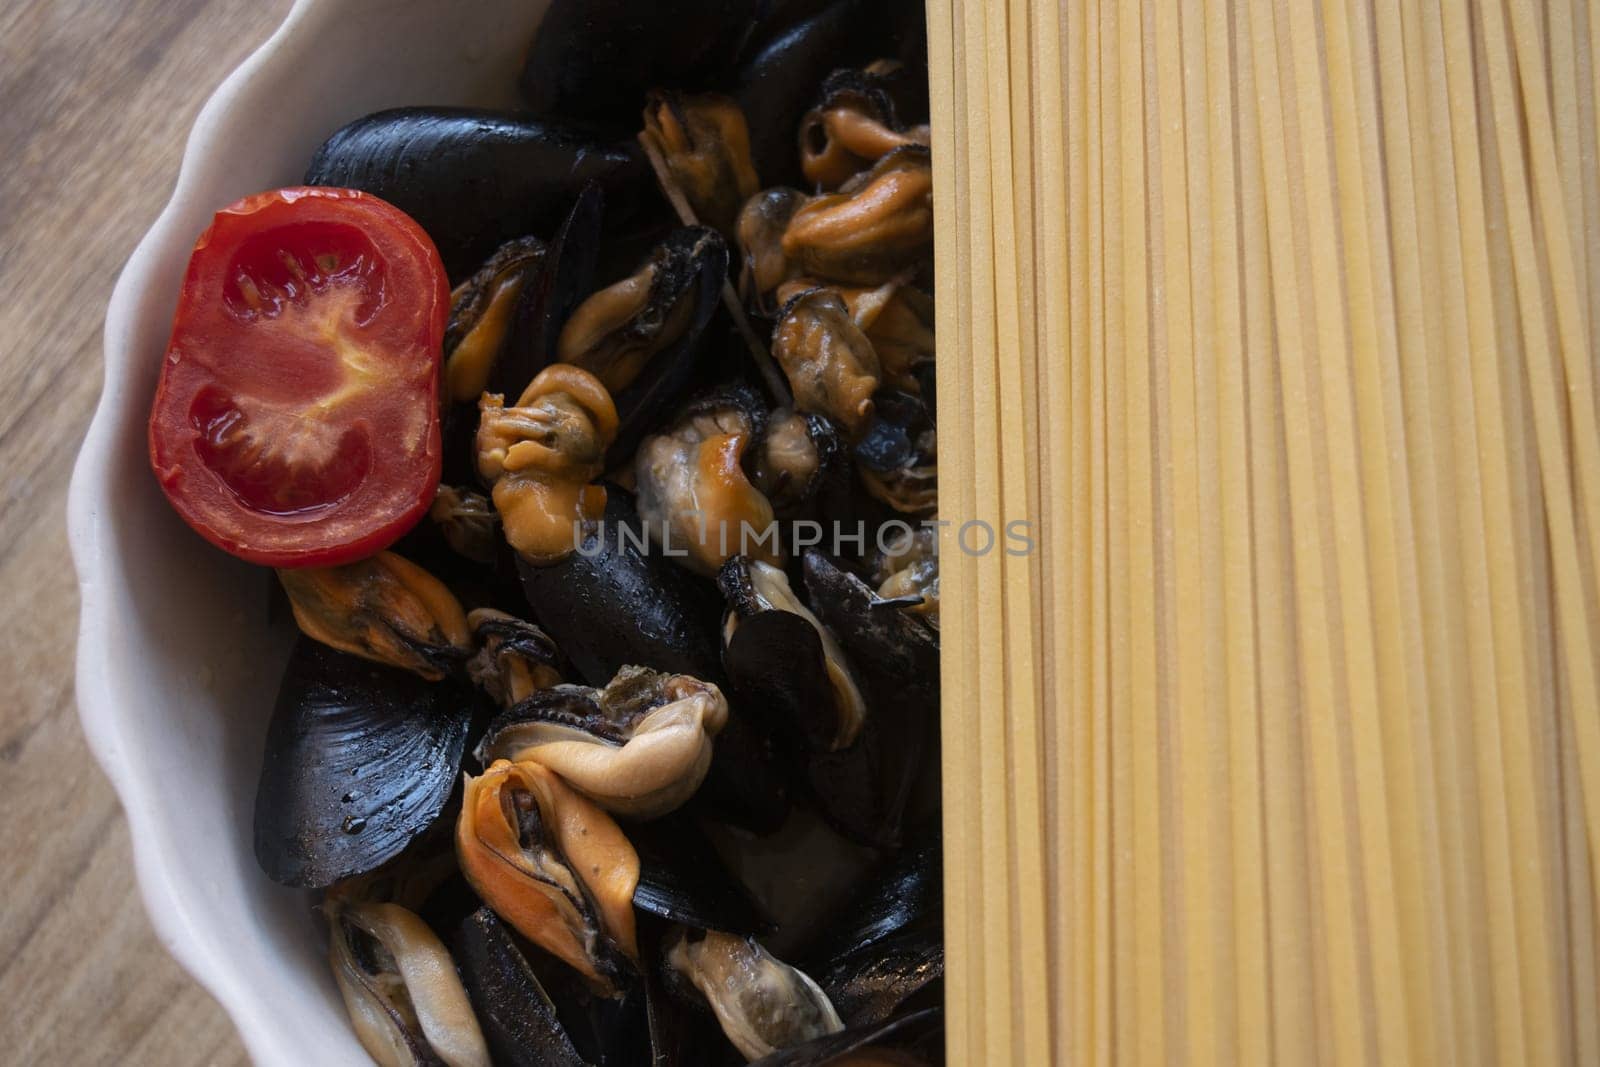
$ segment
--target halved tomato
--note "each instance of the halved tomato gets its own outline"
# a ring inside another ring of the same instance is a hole
[[[438,414],[439,361],[449,302],[448,282],[435,246],[417,223],[394,206],[356,190],[290,187],[247,197],[220,211],[195,246],[186,274],[152,411],[149,434],[151,464],[173,506],[196,531],[216,545],[251,562],[275,566],[333,565],[374,554],[406,532],[430,505],[440,476],[441,450]]]

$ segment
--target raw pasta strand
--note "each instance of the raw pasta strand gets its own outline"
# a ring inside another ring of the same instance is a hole
[[[1236,1056],[1243,1065],[1267,1065],[1272,1057],[1267,931],[1258,675],[1250,496],[1248,408],[1234,130],[1236,103],[1228,12],[1222,0],[1205,0],[1204,7],[1205,125],[1195,136],[1209,147],[1210,262],[1196,258],[1194,271],[1209,274],[1213,305],[1210,334],[1201,341],[1211,348],[1218,442],[1223,559],[1220,571],[1225,609],[1223,637],[1228,731],[1228,762],[1233,895],[1234,956],[1237,977]]]
[[[1009,898],[1012,939],[1020,942],[1024,932],[1044,930],[1038,771],[1038,735],[1031,561],[1008,553],[1003,538],[1008,521],[1032,522],[1027,457],[1039,454],[1028,434],[1023,376],[1034,376],[1028,365],[1032,345],[1024,314],[1031,318],[1031,299],[1022,299],[1023,262],[1031,269],[1031,237],[1022,240],[1023,216],[1017,202],[1027,185],[1013,172],[1013,124],[1008,122],[991,123],[989,182],[992,203],[997,380],[995,423],[1010,430],[1000,435],[1000,506],[991,527],[996,545],[990,552],[1004,585],[1007,758],[1005,778],[1009,805]],[[1020,1062],[1037,1062],[1048,1054],[1048,1020],[1043,953],[1032,952],[1013,960],[1010,1033]],[[1011,53],[1006,4],[986,4],[990,109],[1008,115],[1012,80],[1018,75]]]
[[[1536,437],[1546,480],[1558,483],[1546,489],[1557,572],[1554,581],[1574,715],[1574,734],[1583,784],[1592,852],[1600,855],[1600,714],[1584,714],[1600,710],[1600,690],[1595,677],[1594,642],[1585,608],[1585,589],[1600,568],[1591,553],[1586,583],[1566,488],[1576,484],[1583,521],[1592,536],[1600,532],[1600,428],[1596,422],[1591,363],[1597,355],[1588,346],[1578,279],[1559,181],[1548,100],[1542,92],[1545,74],[1533,12],[1525,0],[1511,0],[1510,7],[1532,147],[1532,169],[1537,187],[1535,199],[1549,253],[1547,263],[1565,372],[1575,464],[1566,457],[1564,443],[1557,439],[1560,426],[1554,368],[1548,367],[1550,346],[1544,338],[1543,309],[1533,308],[1531,293],[1521,313],[1529,344],[1529,369],[1535,395]],[[1519,298],[1537,273],[1529,234],[1519,240],[1518,234],[1531,226],[1519,204],[1513,206],[1513,250],[1518,254]],[[1497,70],[1498,51],[1491,46],[1491,65]],[[1574,483],[1567,469],[1570,463],[1580,476]],[[1497,107],[1507,110],[1511,103],[1497,97]],[[1526,189],[1519,188],[1518,201],[1526,200]]]

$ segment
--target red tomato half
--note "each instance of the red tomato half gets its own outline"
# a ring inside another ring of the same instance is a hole
[[[332,565],[368,556],[392,543],[415,523],[430,504],[440,476],[441,450],[438,411],[439,360],[450,298],[446,276],[433,242],[411,218],[388,203],[356,190],[289,188],[247,197],[219,212],[197,243],[187,269],[151,416],[149,438],[152,465],[172,505],[194,529],[217,546],[254,563],[276,566]]]

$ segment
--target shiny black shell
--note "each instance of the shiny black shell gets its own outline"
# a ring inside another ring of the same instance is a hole
[[[317,149],[306,172],[305,184],[363,189],[411,214],[435,242],[452,282],[468,276],[504,242],[524,235],[550,235],[562,223],[578,193],[591,181],[604,187],[613,217],[622,218],[642,202],[659,202],[652,176],[636,142],[625,133],[601,133],[587,128],[553,122],[539,122],[505,111],[452,107],[412,107],[376,112],[340,128]]]
[[[603,688],[623,665],[636,665],[715,682],[721,678],[717,625],[720,607],[713,589],[657,552],[642,551],[636,546],[644,533],[629,493],[609,486],[603,521],[587,533],[579,548],[557,563],[538,566],[518,557],[518,569],[534,621],[555,639],[588,685]]]
[[[554,1003],[503,924],[488,908],[479,908],[457,927],[449,947],[495,1063],[518,1067],[587,1067],[561,1022]]]
[[[453,682],[431,683],[409,672],[348,655],[301,636],[292,650],[268,731],[254,814],[254,851],[263,870],[277,883],[304,888],[324,888],[345,878],[371,871],[396,855],[438,819],[456,783],[475,704],[472,696]]]
[[[921,843],[884,862],[839,908],[802,967],[824,990],[848,1027],[882,1022],[899,1013],[903,1006],[918,1004],[940,994],[944,974],[942,864],[940,843],[936,831]]]

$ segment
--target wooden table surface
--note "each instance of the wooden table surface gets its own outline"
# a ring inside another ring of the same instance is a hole
[[[110,289],[124,261],[171,193],[189,126],[213,87],[282,20],[290,0],[0,0],[0,332],[0,481],[0,620],[0,876],[0,1063],[189,1065],[248,1062],[225,1013],[166,954],[153,935],[135,888],[126,825],[116,797],[87,750],[76,714],[71,676],[79,605],[64,530],[65,493],[72,462],[102,386],[101,324]]]

